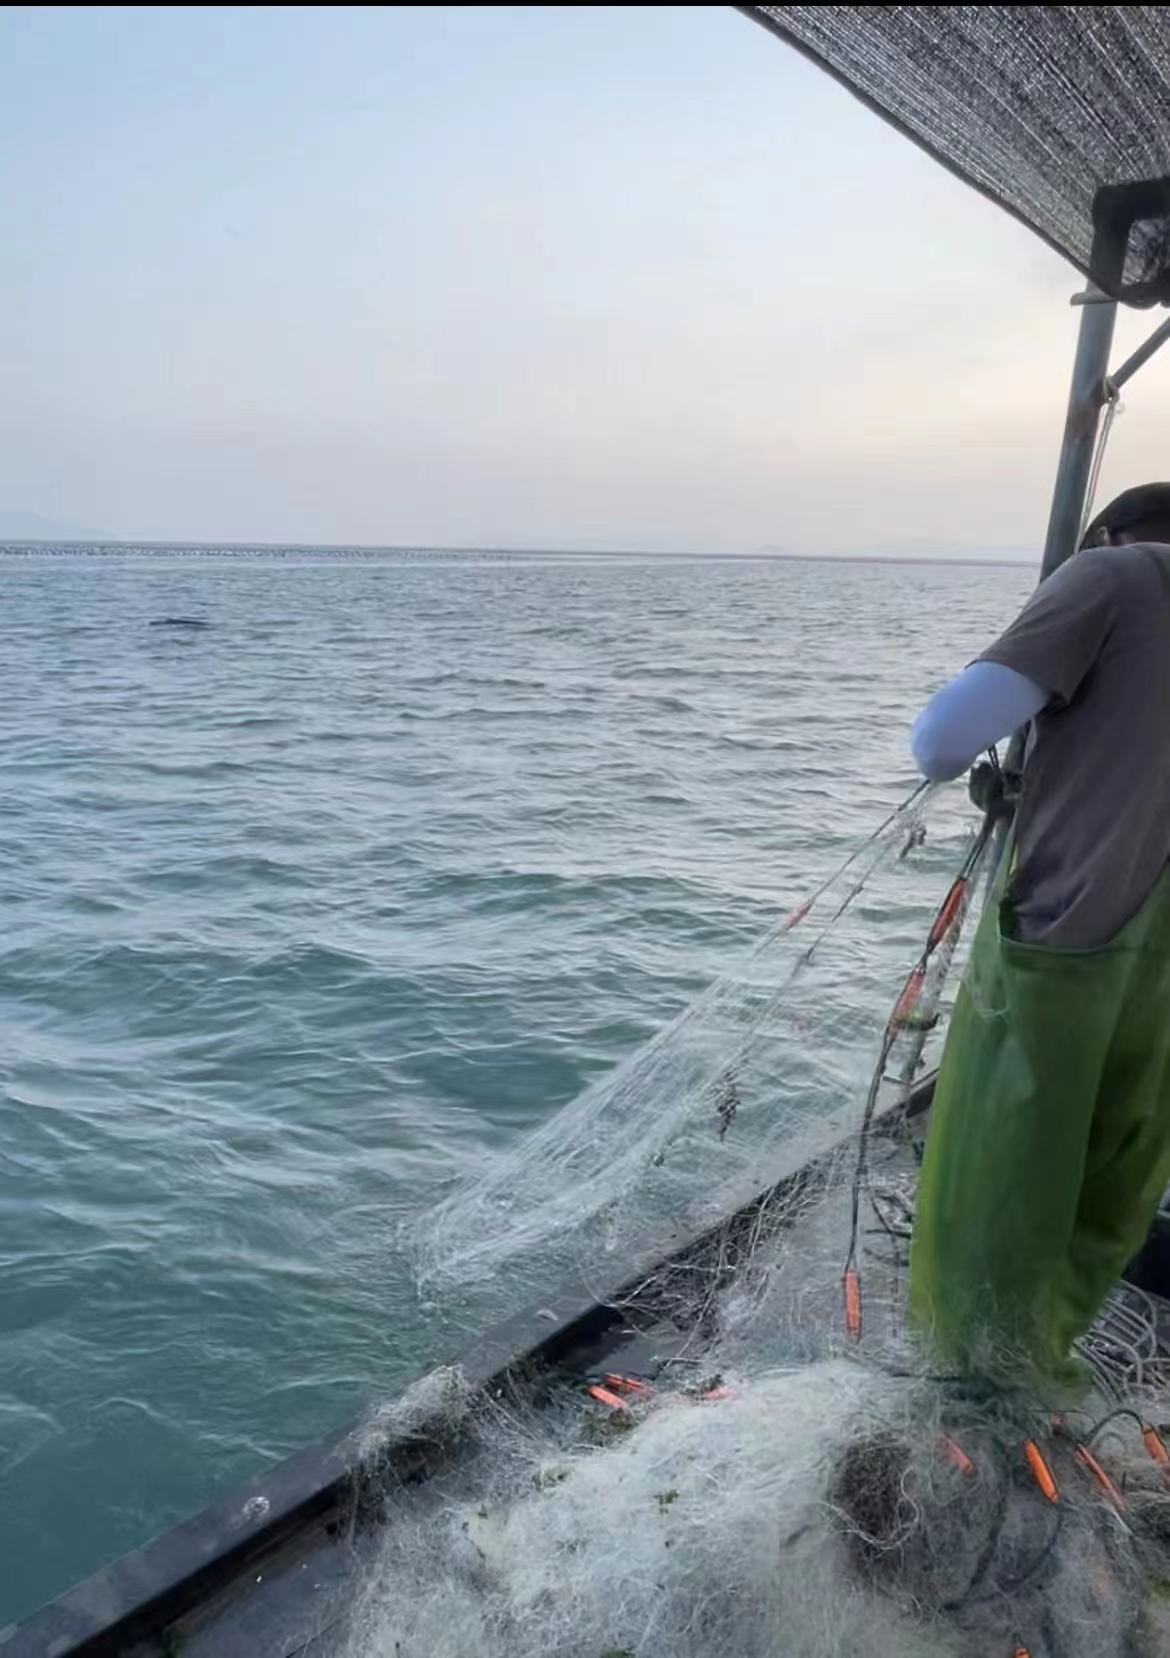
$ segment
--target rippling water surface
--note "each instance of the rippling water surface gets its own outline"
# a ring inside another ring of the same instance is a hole
[[[394,1254],[395,1224],[625,1055],[686,1003],[908,788],[906,726],[923,694],[1008,619],[1032,581],[1026,569],[761,561],[290,555],[279,557],[0,557],[0,820],[0,1622],[195,1509],[227,1484],[352,1417],[454,1337],[441,1313],[421,1307]],[[204,620],[205,628],[153,626],[165,616]]]

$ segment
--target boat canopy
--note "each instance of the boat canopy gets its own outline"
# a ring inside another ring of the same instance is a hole
[[[1170,8],[1125,6],[925,6],[763,5],[738,8],[801,51],[947,168],[1022,221],[1112,297],[1137,306],[1170,301]]]

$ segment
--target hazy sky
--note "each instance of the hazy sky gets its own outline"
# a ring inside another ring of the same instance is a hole
[[[117,536],[712,550],[1021,549],[1042,535],[1078,316],[1066,305],[1077,276],[1028,233],[945,174],[801,58],[729,8],[44,9],[0,11],[0,183],[6,236],[0,281],[0,516],[33,512]],[[1161,451],[1170,401],[1170,354],[1131,385],[1105,480],[1107,489],[1170,473]],[[1124,342],[1151,324],[1125,318]]]

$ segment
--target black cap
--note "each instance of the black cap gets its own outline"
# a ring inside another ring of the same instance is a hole
[[[1098,545],[1101,531],[1107,531],[1113,536],[1146,519],[1170,521],[1170,482],[1155,482],[1131,488],[1121,493],[1100,512],[1087,527],[1082,543],[1084,547]]]

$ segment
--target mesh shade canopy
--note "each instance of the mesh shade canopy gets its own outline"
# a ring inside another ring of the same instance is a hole
[[[1100,217],[1102,188],[1165,180],[1170,173],[1170,7],[844,6],[740,7],[804,53],[947,167],[1026,224],[1106,291],[1135,302],[1170,301],[1170,189],[1151,192],[1158,205],[1143,203],[1117,268],[1094,243],[1094,204]]]

